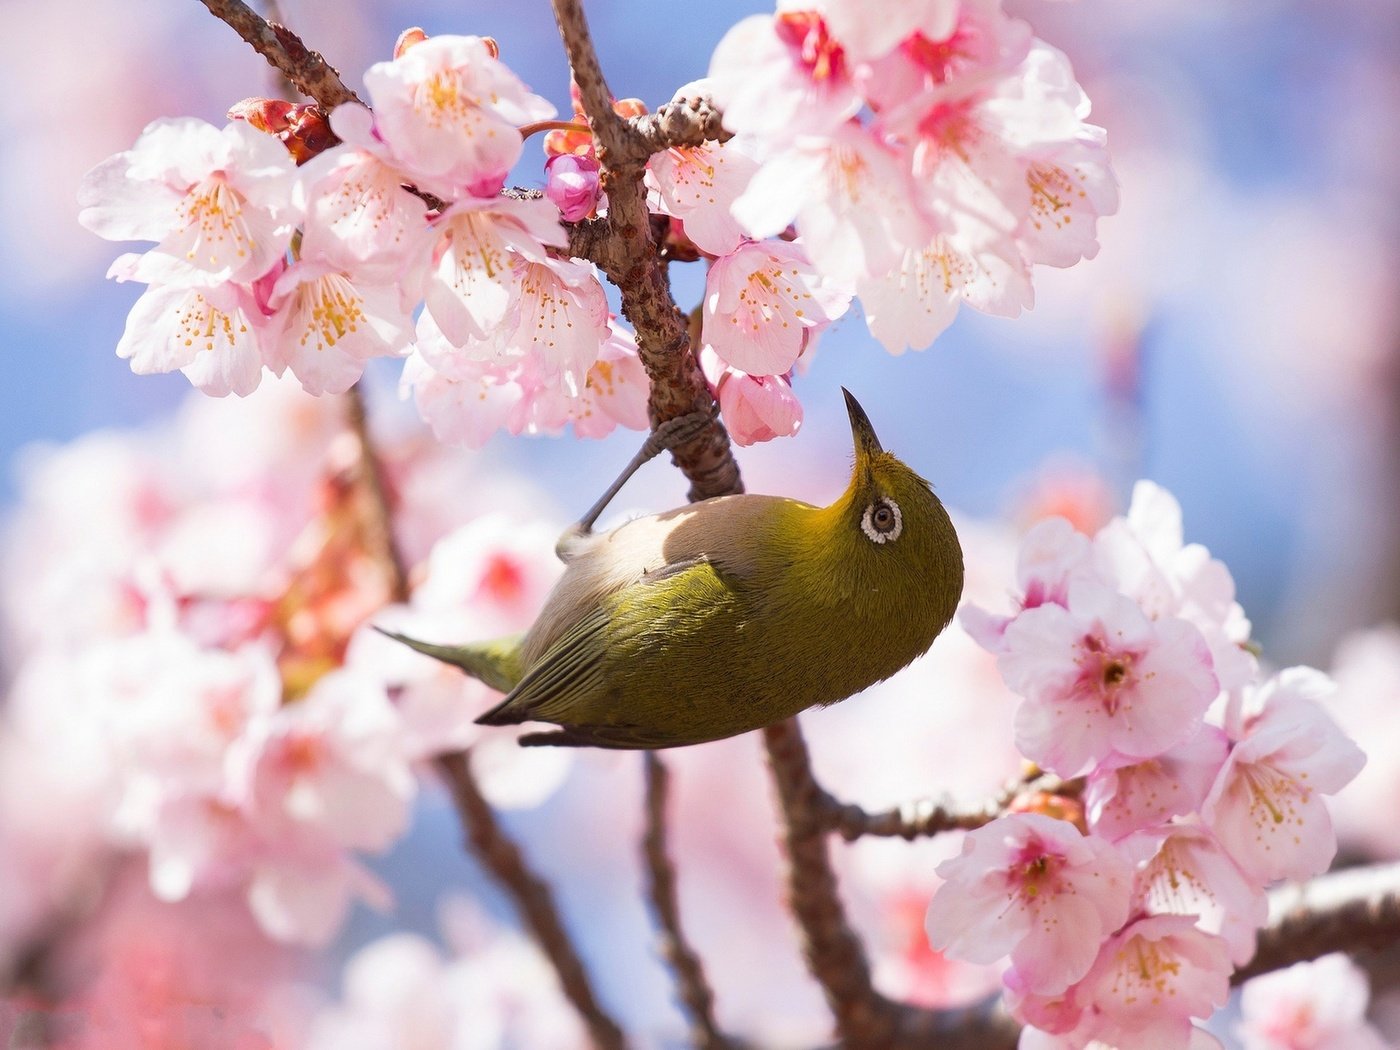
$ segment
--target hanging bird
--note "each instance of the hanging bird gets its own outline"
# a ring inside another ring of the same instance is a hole
[[[955,613],[963,585],[963,555],[949,516],[927,482],[881,446],[864,411],[845,391],[856,454],[849,487],[831,506],[821,508],[783,497],[747,494],[714,498],[629,522],[602,534],[590,530],[604,507],[643,461],[688,439],[709,418],[677,420],[670,430],[659,429],[585,518],[562,538],[557,551],[567,567],[528,633],[463,647],[430,644],[390,634],[416,650],[453,664],[508,695],[476,721],[484,725],[553,722],[559,730],[524,735],[520,744],[659,749],[721,739],[782,721],[809,707],[835,703],[895,673],[927,650]]]

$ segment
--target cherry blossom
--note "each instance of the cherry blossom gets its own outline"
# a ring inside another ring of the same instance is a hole
[[[720,257],[736,250],[748,232],[731,211],[731,205],[748,186],[758,166],[745,139],[735,138],[723,143],[708,143],[691,147],[673,147],[653,155],[647,164],[646,183],[656,195],[659,211],[682,221],[688,238],[703,251]],[[701,90],[709,81],[700,81],[677,92],[677,97],[684,97],[688,90]]]
[[[1203,818],[1242,870],[1264,883],[1281,878],[1302,878],[1326,871],[1336,851],[1336,839],[1322,795],[1335,793],[1352,780],[1366,763],[1359,747],[1342,733],[1318,703],[1333,688],[1326,676],[1310,668],[1289,668],[1245,693],[1243,728],[1201,810]]]
[[[1090,774],[1085,789],[1084,800],[1090,827],[1096,834],[1115,841],[1132,832],[1151,827],[1174,817],[1196,812],[1202,804],[1225,760],[1228,750],[1228,741],[1223,730],[1204,724],[1193,737],[1181,744],[1145,761],[1119,765],[1105,763]]]
[[[429,38],[407,49],[392,61],[373,64],[364,75],[379,132],[419,187],[451,200],[464,195],[489,196],[495,192],[523,150],[516,126],[553,117],[555,110],[547,101],[530,93],[480,36],[441,36]]]
[[[1100,1045],[1121,1050],[1182,1050],[1201,1045],[1191,1019],[1208,1017],[1227,1000],[1231,967],[1223,940],[1194,926],[1191,916],[1163,915],[1137,919],[1105,941],[1086,977],[1058,997],[1037,996],[1010,977],[1012,1011],[1038,1029],[1059,1036],[1061,1041],[1030,1041],[1031,1046],[1064,1048]]]
[[[736,444],[745,446],[779,437],[795,434],[802,424],[802,407],[785,376],[751,376],[722,362],[711,346],[703,346],[699,355],[700,365],[718,401],[729,434]]]
[[[330,115],[330,126],[345,144],[317,155],[299,169],[296,188],[305,216],[301,244],[303,257],[322,257],[347,268],[358,277],[393,281],[403,273],[419,243],[426,216],[426,204],[404,186],[413,178],[399,166],[386,144],[375,136],[371,112],[358,104],[348,103],[337,107]]]
[[[842,316],[851,297],[824,285],[798,246],[776,241],[746,243],[729,255],[715,261],[707,276],[702,339],[729,365],[755,376],[787,373],[806,347],[810,333]]]
[[[818,11],[787,10],[771,15],[757,15],[741,20],[726,33],[711,58],[709,81],[712,96],[725,115],[725,126],[740,135],[752,135],[768,149],[781,149],[806,134],[826,135],[860,111],[862,103],[853,74],[841,44],[833,38]]]
[[[1184,544],[1181,508],[1173,495],[1151,481],[1139,481],[1135,486],[1127,517],[1114,519],[1095,536],[1094,559],[1096,571],[1135,599],[1149,617],[1176,616],[1186,619],[1200,629],[1210,647],[1213,666],[1223,689],[1236,689],[1254,678],[1258,662],[1247,647],[1251,626],[1235,597],[1234,582],[1227,568],[1199,544]]]
[[[249,395],[259,386],[269,348],[266,317],[250,290],[232,284],[204,287],[188,287],[160,284],[151,286],[132,307],[124,333],[117,346],[117,356],[129,360],[136,374],[154,374],[180,369],[201,391],[214,396]],[[122,266],[129,256],[114,263],[113,272],[121,275],[135,272]]]
[[[844,124],[825,137],[802,140],[788,150],[768,159],[733,205],[733,214],[753,236],[765,237],[780,233],[795,219],[807,254],[819,271],[843,285],[853,285],[858,279],[885,274],[897,265],[905,251],[922,246],[932,237],[933,228],[914,205],[911,175],[897,153],[857,124]]]
[[[464,1047],[547,1046],[568,1050],[589,1045],[580,1021],[561,995],[548,963],[521,934],[499,928],[472,909],[470,919],[454,923],[472,927],[455,958],[445,959],[440,948],[416,934],[395,934],[362,947],[347,963],[343,979],[343,1000],[319,1012],[306,1043],[307,1050],[370,1050],[391,1045],[433,1050]]]
[[[279,372],[288,367],[310,394],[343,393],[360,378],[367,360],[377,356],[395,356],[406,350],[414,332],[395,288],[352,281],[350,275],[327,261],[305,257],[287,268],[276,281],[268,304],[274,315],[268,322],[271,364]]]
[[[1241,1019],[1236,1029],[1245,1050],[1382,1050],[1391,1045],[1366,1019],[1369,990],[1366,975],[1346,955],[1338,953],[1294,965],[1286,969],[1249,980],[1244,985],[1240,999]]]
[[[1229,948],[1231,961],[1240,966],[1254,956],[1255,932],[1268,918],[1267,898],[1258,884],[1243,874],[1209,831],[1200,825],[1180,823],[1134,834],[1119,845],[1127,855],[1144,857],[1137,872],[1135,894],[1139,907],[1148,914],[1173,914],[1194,916],[1205,931],[1221,935]]]
[[[876,0],[872,4],[861,0],[821,0],[815,6],[820,10],[832,34],[852,57],[866,60],[878,58],[888,53],[903,41],[912,37],[942,41],[956,28],[960,6],[970,6],[958,0]]]
[[[546,263],[546,246],[561,248],[568,244],[555,205],[548,200],[495,197],[460,200],[447,208],[432,225],[439,238],[435,251],[437,261],[426,281],[425,298],[428,311],[451,343],[458,345],[491,340],[519,299],[527,271],[522,262]]]
[[[548,158],[545,167],[546,182],[545,195],[557,206],[564,221],[577,222],[593,214],[599,202],[601,191],[598,161],[593,158],[566,154]]]
[[[1151,758],[1183,742],[1196,731],[1218,690],[1206,644],[1195,627],[1181,619],[1147,620],[1135,602],[1088,582],[1070,585],[1067,607],[1049,603],[1024,611],[1006,630],[998,665],[1009,686],[1027,699],[1017,713],[1016,740],[1022,752],[1045,767],[1066,776],[1080,775],[1111,756]]]
[[[107,240],[158,240],[157,246],[133,260],[126,276],[148,282],[172,282],[192,286],[211,286],[230,281],[250,283],[267,271],[289,246],[292,232],[290,194],[295,162],[275,139],[238,120],[220,129],[194,118],[161,119],[147,126],[134,147],[103,162],[86,175],[80,191],[81,223]]]
[[[961,855],[939,866],[938,875],[946,881],[932,900],[927,918],[930,943],[952,957],[972,962],[991,963],[1009,953],[1021,987],[1039,994],[1058,994],[1083,977],[1093,961],[1101,940],[1127,919],[1131,876],[1129,866],[1106,841],[1085,837],[1069,823],[1034,814],[1015,814],[1001,818],[966,835]]]

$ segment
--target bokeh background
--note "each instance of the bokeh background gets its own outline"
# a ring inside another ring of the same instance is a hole
[[[1122,189],[1121,213],[1100,222],[1101,254],[1069,271],[1038,271],[1035,310],[1013,321],[966,311],[930,351],[889,357],[851,316],[831,330],[796,387],[808,414],[798,437],[740,451],[748,488],[824,501],[841,486],[849,453],[839,385],[859,395],[888,447],[916,466],[974,531],[980,522],[1021,523],[1056,507],[1094,518],[1123,509],[1135,477],[1154,478],[1181,499],[1187,534],[1229,565],[1269,660],[1330,666],[1339,639],[1395,617],[1400,603],[1400,328],[1394,159],[1400,156],[1400,23],[1391,4],[1369,0],[1236,0],[1188,5],[1166,0],[1007,1],[1043,38],[1068,52],[1109,136]],[[190,0],[133,0],[120,4],[2,2],[0,38],[11,42],[0,72],[0,510],[21,501],[35,443],[62,443],[99,428],[151,426],[192,395],[183,376],[134,377],[112,352],[138,288],[102,280],[115,248],[77,227],[75,197],[79,177],[161,115],[193,115],[217,122],[235,100],[278,91],[271,69],[228,29]],[[508,819],[552,877],[618,1012],[655,1031],[679,1030],[635,890],[636,768],[620,758],[583,763],[549,805]],[[521,78],[567,112],[567,69],[546,2],[281,1],[281,16],[359,87],[359,72],[387,56],[400,29],[490,34]],[[757,3],[595,0],[588,12],[613,91],[657,105],[705,70],[715,42]],[[754,896],[778,892],[775,872],[697,819],[680,847],[711,858],[685,887],[697,939],[728,962],[720,1008],[735,1017],[783,999],[782,1016],[805,1017],[816,1002],[796,960],[741,959],[737,910],[715,871],[750,864]],[[408,839],[374,866],[394,888],[398,908],[385,916],[358,911],[330,963],[386,929],[437,930],[443,894],[460,889],[504,917],[509,911],[462,854],[446,803],[429,793]],[[596,441],[497,438],[475,460],[477,469],[529,478],[544,518],[576,517],[632,451],[634,434]],[[771,849],[772,831],[756,743],[735,744],[752,771],[732,775],[733,761],[689,759],[681,777],[681,817],[723,789],[729,816]],[[842,748],[817,734],[817,759],[836,769],[851,748],[879,748],[880,697],[855,712],[817,714],[846,736]],[[684,481],[658,461],[622,497],[627,507],[657,509],[682,501]],[[373,412],[408,418],[389,367],[371,372]],[[678,301],[696,303],[703,275],[675,268]],[[618,790],[616,814],[599,817],[600,783]],[[528,149],[519,182],[539,184],[539,159]],[[922,852],[902,845],[897,866],[928,866]],[[768,983],[743,1002],[745,968]],[[780,925],[750,935],[788,938]]]

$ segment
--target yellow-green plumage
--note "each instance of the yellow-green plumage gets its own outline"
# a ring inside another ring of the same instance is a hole
[[[608,533],[567,535],[559,547],[569,566],[525,638],[460,648],[412,645],[466,669],[491,685],[514,685],[505,700],[477,721],[495,725],[534,721],[555,722],[560,731],[525,736],[521,743],[658,749],[722,738],[777,722],[811,706],[833,703],[887,677],[924,652],[953,616],[964,581],[961,550],[946,512],[925,481],[880,446],[863,413],[847,394],[857,446],[851,485],[837,501],[824,509],[782,497],[743,495],[714,499],[626,523]]]

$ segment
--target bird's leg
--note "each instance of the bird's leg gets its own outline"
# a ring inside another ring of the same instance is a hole
[[[664,421],[649,435],[637,453],[613,483],[570,531],[576,535],[589,533],[597,519],[625,484],[642,465],[662,452],[673,449],[693,439],[714,419],[715,408],[706,411],[696,412]]]

